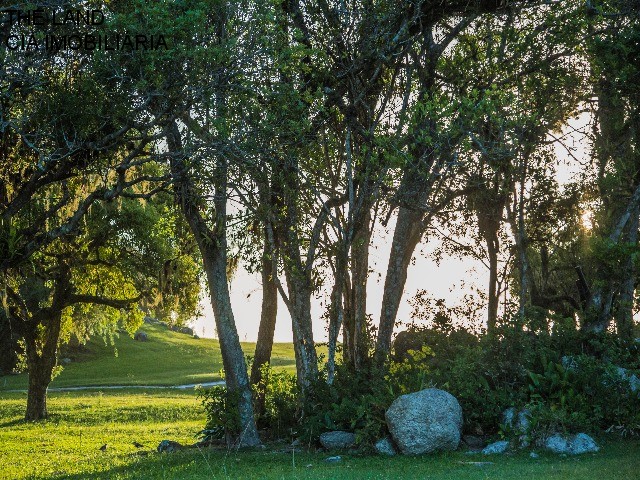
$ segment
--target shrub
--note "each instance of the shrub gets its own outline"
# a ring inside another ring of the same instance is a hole
[[[201,401],[206,413],[207,421],[204,429],[200,433],[201,441],[208,441],[224,439],[229,447],[235,438],[240,434],[241,428],[241,424],[238,411],[239,395],[235,392],[230,391],[224,386],[214,386],[208,389],[202,388],[198,388],[198,397]]]
[[[259,392],[264,393],[264,411],[257,420],[259,426],[269,430],[272,435],[279,438],[292,435],[297,427],[299,415],[299,393],[295,375],[283,370],[277,370],[265,363],[261,368],[261,381],[259,385],[254,385],[254,399]]]

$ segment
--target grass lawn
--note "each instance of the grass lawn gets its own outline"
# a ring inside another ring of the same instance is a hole
[[[218,341],[211,339],[196,339],[188,335],[171,331],[160,325],[145,324],[140,328],[148,334],[148,342],[137,342],[126,334],[120,334],[113,345],[106,345],[102,338],[94,339],[88,342],[88,352],[79,354],[73,360],[51,384],[50,388],[61,387],[119,385],[174,385],[206,382],[221,379],[219,374],[222,364]],[[295,370],[293,347],[291,343],[274,344],[272,366]],[[0,377],[0,390],[27,389],[27,375],[23,374]],[[243,343],[242,347],[246,355],[253,355],[255,343]]]
[[[526,452],[511,456],[484,457],[460,452],[419,457],[404,457],[384,458],[372,456],[343,455],[343,460],[335,464],[325,463],[328,453],[291,453],[282,445],[270,445],[264,450],[249,452],[205,450],[191,450],[170,454],[157,454],[154,448],[164,438],[193,444],[195,434],[204,424],[204,415],[194,393],[170,390],[153,390],[146,393],[137,391],[82,392],[57,392],[50,395],[51,419],[41,423],[26,423],[21,420],[24,406],[24,395],[17,393],[0,393],[0,479],[7,479],[268,479],[431,479],[435,480],[482,479],[538,479],[579,480],[640,479],[640,440],[601,440],[602,452],[575,457],[565,457],[543,454],[537,459],[531,459]],[[134,440],[146,446],[138,451],[132,444]],[[480,466],[469,462],[488,462],[493,464]],[[103,452],[98,448],[106,443],[108,448]]]

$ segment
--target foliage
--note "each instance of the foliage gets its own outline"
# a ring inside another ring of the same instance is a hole
[[[268,429],[271,435],[280,438],[292,436],[297,430],[299,411],[299,388],[297,384],[295,375],[290,371],[276,368],[266,363],[261,366],[261,382],[257,385],[253,385],[254,396],[261,390],[264,394],[265,409],[263,414],[256,419],[259,427]]]
[[[304,407],[306,415],[301,421],[302,430],[301,436],[305,443],[310,443],[319,437],[323,432],[333,430],[344,430],[356,432],[356,442],[366,448],[387,433],[384,413],[395,397],[393,383],[383,369],[370,368],[354,371],[343,365],[338,365],[333,383],[329,385],[322,379],[312,385]]]
[[[543,369],[538,373],[530,372],[529,399],[532,415],[532,438],[537,439],[554,429],[575,434],[581,431],[603,431],[610,428],[621,429],[629,434],[640,433],[637,428],[640,424],[640,399],[637,392],[632,390],[628,379],[612,364],[588,355],[580,355],[573,357],[564,357],[564,363],[542,362]]]
[[[237,393],[226,388],[226,386],[214,386],[210,388],[198,388],[198,396],[206,413],[206,423],[204,429],[198,433],[203,441],[210,441],[216,439],[226,439],[229,446],[230,440],[238,435],[241,431],[241,423],[238,411],[238,403],[239,397]]]

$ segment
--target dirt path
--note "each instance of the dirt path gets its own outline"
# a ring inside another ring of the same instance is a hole
[[[178,389],[183,390],[192,389],[199,385],[203,387],[207,387],[221,385],[225,385],[224,380],[217,381],[200,383],[177,385],[164,386],[160,385],[123,385],[89,386],[68,387],[50,388],[49,387],[48,392],[56,392],[75,391],[92,390],[115,389]],[[6,392],[27,392],[27,390],[6,390]]]

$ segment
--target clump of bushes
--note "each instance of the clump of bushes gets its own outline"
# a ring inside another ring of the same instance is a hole
[[[629,435],[640,433],[640,395],[631,389],[628,378],[622,376],[615,365],[633,368],[638,366],[638,350],[622,345],[614,335],[585,336],[560,319],[554,322],[552,330],[523,328],[516,322],[505,322],[490,334],[472,332],[464,327],[454,327],[442,318],[428,328],[413,327],[411,340],[402,344],[412,347],[402,349],[382,368],[367,365],[357,370],[338,364],[332,385],[326,383],[326,372],[301,396],[293,374],[264,367],[262,384],[258,386],[265,394],[265,407],[258,419],[259,427],[277,437],[301,438],[306,444],[313,444],[324,431],[345,430],[355,432],[359,446],[366,447],[388,434],[384,413],[399,395],[431,387],[441,388],[455,395],[464,410],[464,433],[517,435],[500,424],[501,414],[509,407],[525,408],[529,414],[528,440],[538,441],[555,432],[567,433],[613,431]],[[225,433],[238,428],[235,419],[227,413],[234,405],[233,398],[216,389],[202,396],[209,416],[205,431],[223,438]],[[591,354],[584,354],[586,344]]]

